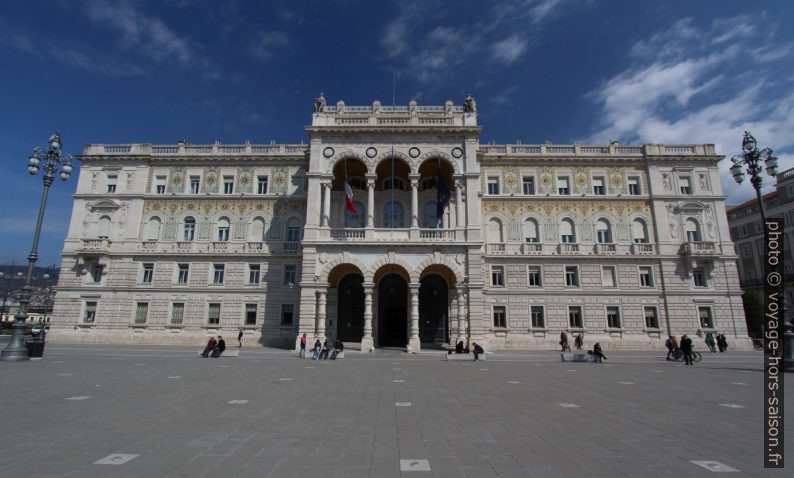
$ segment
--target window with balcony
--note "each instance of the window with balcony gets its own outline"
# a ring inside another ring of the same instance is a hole
[[[706,273],[703,268],[694,268],[693,271],[693,282],[695,287],[705,288],[709,286],[708,285]]]
[[[210,303],[208,306],[208,324],[213,325],[218,325],[220,319],[221,303]]]
[[[159,239],[161,226],[161,221],[159,217],[155,216],[150,218],[147,222],[146,227],[146,232],[145,236],[146,240],[152,241],[156,241]]]
[[[500,195],[499,178],[494,176],[489,176],[487,179],[487,187],[488,195]]]
[[[503,266],[491,266],[491,286],[505,286],[504,279],[504,270]]]
[[[190,192],[192,194],[199,194],[200,188],[200,176],[191,175],[189,178],[189,182]]]
[[[389,201],[384,207],[383,211],[384,219],[384,228],[405,228],[405,214],[403,205],[396,201]]]
[[[261,195],[267,194],[268,192],[268,176],[265,175],[261,175],[257,177],[257,193]]]
[[[294,218],[290,218],[287,224],[286,238],[287,242],[292,242],[297,243],[301,241],[301,230],[300,221],[296,218],[292,217]]]
[[[699,224],[695,219],[690,218],[685,221],[684,226],[685,234],[686,232],[687,241],[692,242],[697,242],[702,241],[701,233],[700,229]]]
[[[248,279],[249,284],[259,284],[260,280],[260,264],[249,264],[249,281]]]
[[[652,306],[645,306],[644,309],[644,315],[645,327],[648,329],[659,329],[659,324],[658,311],[656,307]]]
[[[648,238],[647,229],[646,223],[641,219],[636,219],[632,221],[631,227],[632,237],[634,243],[642,243],[644,244],[649,242]]]
[[[213,264],[213,284],[219,285],[224,283],[225,268],[225,264]]]
[[[607,327],[610,328],[616,329],[621,327],[620,309],[616,306],[606,306]]]
[[[364,205],[360,202],[357,201],[353,203],[355,209],[358,210],[358,213],[353,213],[345,209],[344,223],[344,227],[351,228],[361,228],[365,227],[366,215],[366,210]]]
[[[173,303],[172,307],[171,320],[171,325],[182,325],[184,318],[184,303]]]
[[[93,283],[97,284],[101,283],[103,272],[104,274],[104,266],[99,264],[96,264],[92,267],[91,272],[91,278],[93,282]]]
[[[616,279],[616,273],[615,266],[602,266],[601,272],[602,280],[602,287],[607,288],[614,288],[617,286]]]
[[[293,324],[294,316],[293,318],[294,304],[282,304],[281,317],[281,326],[290,326]]]
[[[534,218],[529,218],[524,221],[523,227],[523,231],[525,242],[530,243],[535,243],[539,242],[539,228],[538,223]]]
[[[189,264],[182,263],[178,265],[178,273],[177,282],[180,284],[187,284],[189,277]]]
[[[502,225],[500,219],[493,218],[489,220],[487,229],[486,234],[486,241],[491,244],[502,243],[503,241],[502,229]]]
[[[435,202],[429,202],[424,204],[422,208],[421,221],[421,227],[426,228],[436,228],[440,226],[440,222],[437,216],[437,206]]]
[[[605,181],[604,177],[593,177],[592,183],[593,185],[593,195],[606,195]]]
[[[401,178],[395,177],[389,177],[383,181],[382,186],[382,190],[392,190],[390,189],[399,190],[406,190],[405,183]],[[359,189],[366,189],[366,183],[362,180],[364,187]]]
[[[194,240],[196,224],[194,217],[188,217],[184,219],[183,228],[183,241],[192,241]]]
[[[144,263],[142,266],[143,270],[142,277],[142,283],[147,284],[151,284],[153,280],[153,275],[154,263]]]
[[[145,302],[136,302],[136,308],[134,320],[134,324],[144,324],[147,322],[148,308],[149,303]]]
[[[506,315],[506,307],[502,306],[493,306],[493,328],[507,328]]]
[[[640,178],[635,176],[629,176],[627,179],[629,195],[640,195],[642,194],[640,182]]]
[[[98,224],[97,235],[98,239],[108,239],[110,234],[111,224],[111,219],[108,215],[104,215],[100,217]]]
[[[698,312],[700,327],[704,329],[713,329],[714,325],[711,307],[706,306],[698,307]]]
[[[233,194],[234,192],[234,176],[223,176],[223,186],[224,194]]]
[[[523,195],[535,195],[535,182],[533,176],[523,176],[522,185],[523,183]]]
[[[560,236],[560,241],[563,243],[576,243],[575,227],[572,220],[566,218],[561,221],[559,226]]]
[[[544,310],[543,306],[531,306],[530,309],[531,324],[532,328],[545,328],[545,317]]]
[[[85,302],[85,308],[83,316],[83,323],[94,323],[96,319],[97,301]]]
[[[652,266],[640,266],[639,269],[640,287],[645,287],[649,288],[654,286],[653,274],[653,270]]]
[[[565,282],[567,287],[579,287],[578,266],[565,266],[564,272],[565,278]]]
[[[558,195],[570,195],[569,178],[566,176],[561,176],[557,178]]]
[[[257,242],[265,240],[265,235],[266,227],[264,218],[260,217],[256,217],[252,222],[249,236],[249,240]]]
[[[541,267],[539,266],[528,266],[528,285],[531,287],[542,287],[542,282]]]
[[[575,329],[583,329],[583,323],[582,310],[581,306],[568,306],[568,313],[569,327]]]
[[[255,325],[257,317],[257,304],[249,303],[245,305],[245,325]]]
[[[217,227],[217,241],[223,242],[227,242],[229,239],[230,226],[230,222],[228,218],[223,217],[219,219]]]
[[[679,176],[679,183],[680,193],[683,195],[692,195],[691,177],[687,176]]]
[[[435,189],[436,187],[436,178],[434,177],[430,177],[422,180],[420,188],[421,192],[422,191],[430,189]]]
[[[610,223],[605,219],[599,219],[596,223],[596,232],[597,242],[601,244],[605,244],[612,243],[612,239]]]
[[[107,175],[107,193],[116,193],[117,175],[113,174],[115,175]]]
[[[165,194],[166,190],[166,176],[156,176],[155,181],[155,193],[159,195]]]
[[[297,283],[297,265],[293,264],[285,265],[284,272],[284,285],[288,285],[292,286]]]

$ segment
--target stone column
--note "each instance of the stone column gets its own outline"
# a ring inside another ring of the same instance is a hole
[[[323,204],[322,210],[321,225],[326,227],[330,227],[330,211],[331,193],[332,183],[324,183],[324,195]]]
[[[406,352],[415,353],[419,351],[421,347],[420,345],[419,330],[419,284],[410,284],[410,332],[408,344]]]
[[[374,342],[372,325],[373,313],[372,314],[373,306],[373,288],[374,284],[366,283],[364,286],[365,297],[364,324],[363,336],[361,342],[361,352],[370,352],[374,351]]]
[[[418,186],[419,178],[410,178],[411,190],[411,228],[418,228]]]
[[[463,207],[462,194],[462,189],[463,187],[461,181],[456,181],[456,216],[457,222],[456,226],[460,229],[465,228],[466,224]]]
[[[456,339],[456,343],[465,339],[465,330],[463,325],[464,307],[465,293],[463,289],[459,285],[457,292],[457,310]]]
[[[374,201],[375,177],[367,177],[367,208],[366,215],[367,213],[366,226],[368,228],[374,228]]]
[[[317,322],[317,337],[322,341],[324,341],[326,334],[326,293],[325,289],[318,292],[318,299]]]

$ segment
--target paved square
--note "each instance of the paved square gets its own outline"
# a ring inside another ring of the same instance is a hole
[[[70,346],[48,344],[42,362],[0,363],[2,403],[22,405],[4,416],[0,474],[5,478],[28,477],[345,477],[600,477],[713,476],[714,467],[700,464],[717,462],[740,471],[739,476],[788,476],[786,472],[762,469],[762,388],[761,355],[750,351],[705,356],[694,368],[664,361],[664,352],[610,352],[610,367],[582,363],[575,374],[565,373],[571,365],[560,362],[558,352],[493,353],[486,373],[466,362],[445,361],[441,353],[409,355],[378,351],[374,354],[346,353],[345,360],[325,361],[313,370],[291,352],[245,347],[237,358],[199,358],[193,349],[156,347]],[[787,421],[787,458],[794,461],[794,421]],[[114,467],[98,465],[101,460],[138,455]],[[786,384],[788,410],[794,410],[792,379]]]

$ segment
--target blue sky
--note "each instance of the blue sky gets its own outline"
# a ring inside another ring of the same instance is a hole
[[[392,102],[392,70],[396,77],[396,102],[440,105],[448,98],[459,104],[468,91],[477,97],[484,141],[537,143],[544,142],[696,142],[715,143],[720,154],[737,154],[743,129],[751,129],[762,146],[772,146],[781,157],[781,170],[794,166],[794,28],[794,9],[788,0],[747,2],[742,0],[662,1],[557,0],[418,2],[310,1],[224,2],[212,0],[113,1],[4,1],[0,25],[0,168],[4,193],[0,241],[0,262],[24,261],[30,247],[42,180],[27,176],[25,159],[34,145],[43,145],[54,129],[61,129],[66,151],[80,154],[83,143],[174,142],[181,138],[193,142],[301,142],[314,98],[322,90],[331,103],[343,98],[348,104],[370,104],[373,99]],[[40,250],[40,266],[57,262],[71,212],[75,179],[54,185],[46,215]],[[753,196],[748,184],[735,188],[723,163],[724,183],[731,203]]]

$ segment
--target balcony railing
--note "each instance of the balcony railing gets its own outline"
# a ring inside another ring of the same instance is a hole
[[[682,243],[681,254],[693,256],[711,256],[716,255],[716,246],[714,242],[708,241],[691,241]]]
[[[151,240],[149,241],[142,241],[141,244],[141,250],[144,251],[155,251],[157,247],[157,241]]]
[[[599,255],[609,255],[616,254],[617,250],[616,244],[612,243],[597,243],[595,246],[595,253]]]
[[[580,248],[578,243],[558,243],[558,250],[559,254],[579,254]]]
[[[420,239],[425,240],[431,240],[450,241],[455,240],[455,230],[443,229],[431,229],[420,229],[419,234]]]
[[[213,241],[210,246],[210,250],[213,252],[224,252],[228,250],[228,242],[224,241]]]
[[[523,243],[521,246],[521,253],[528,255],[537,255],[543,253],[543,248],[541,243]]]
[[[486,249],[488,254],[505,254],[507,249],[505,243],[491,243],[487,244],[487,249]]]
[[[637,255],[647,255],[655,253],[655,248],[654,244],[646,243],[633,243],[632,246],[632,254]]]
[[[178,252],[192,252],[194,247],[194,243],[191,241],[177,241],[174,245],[174,250]]]
[[[246,250],[250,252],[263,252],[265,249],[265,243],[263,242],[247,242],[246,245]]]
[[[351,239],[365,239],[365,229],[357,228],[354,229],[348,228],[346,229],[337,229],[331,230],[331,238],[344,240]]]
[[[82,239],[82,249],[89,251],[105,251],[109,249],[111,243],[112,242],[106,239]]]
[[[282,243],[282,252],[286,254],[300,254],[301,246],[300,242],[293,242],[290,241]]]

